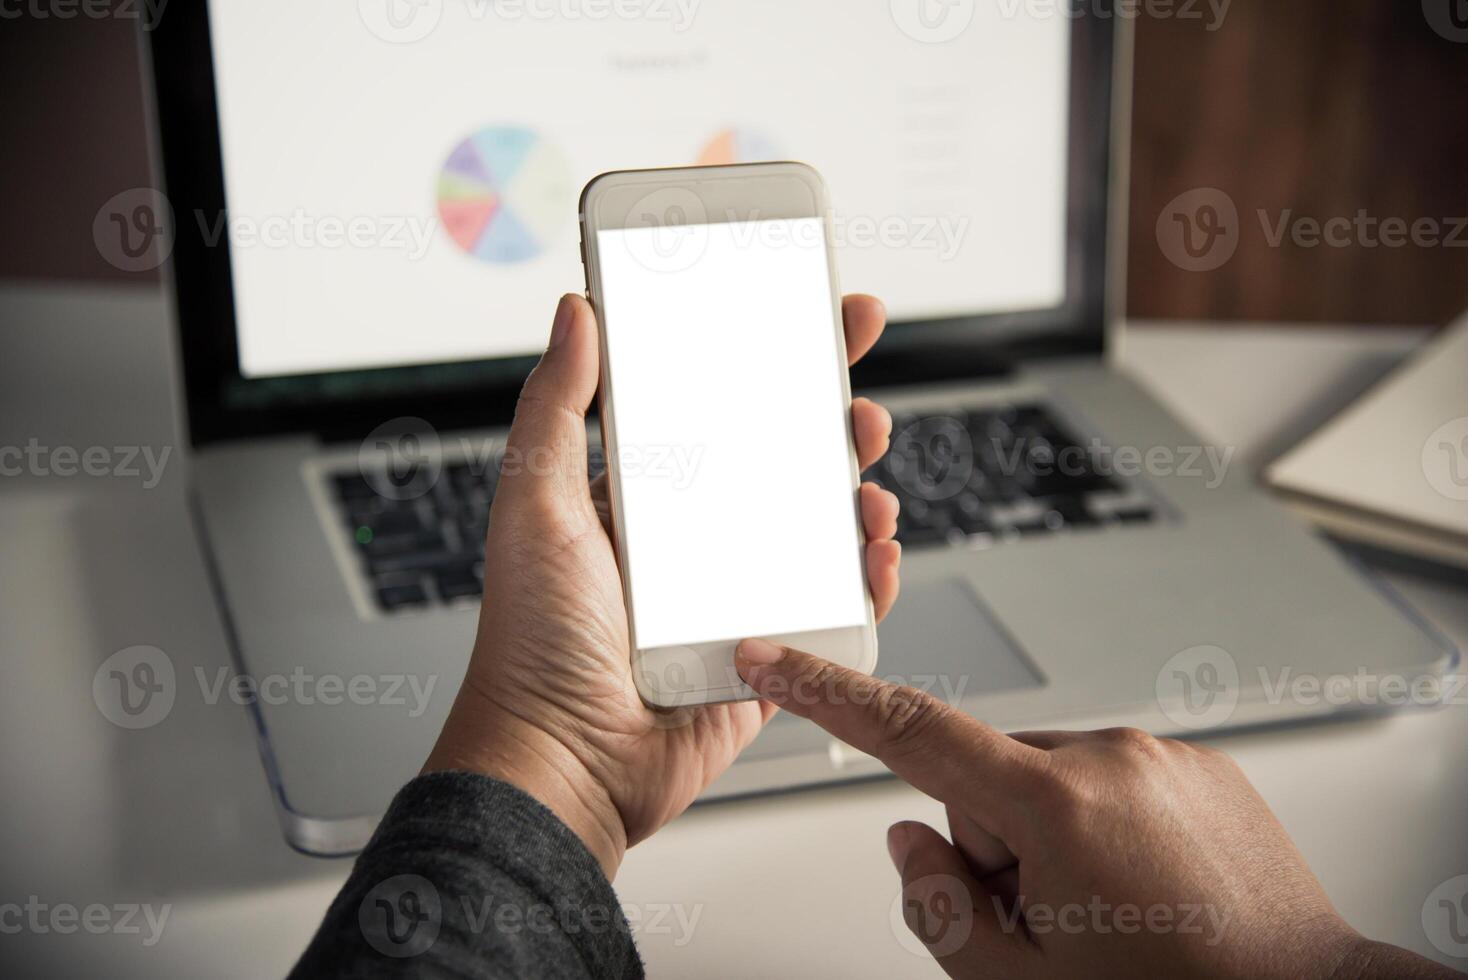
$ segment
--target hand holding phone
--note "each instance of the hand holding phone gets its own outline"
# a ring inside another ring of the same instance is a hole
[[[454,769],[478,772],[509,782],[542,801],[585,842],[611,876],[627,847],[650,835],[686,808],[755,737],[775,708],[767,703],[734,703],[661,711],[643,705],[631,676],[625,601],[607,519],[606,480],[586,483],[586,414],[598,390],[598,330],[590,305],[581,296],[566,296],[557,311],[552,343],[525,386],[509,440],[515,458],[535,461],[502,474],[494,500],[486,546],[485,589],[475,645],[464,682],[424,771]],[[877,619],[890,607],[898,591],[897,501],[870,483],[861,492],[868,572]],[[881,304],[869,297],[848,297],[843,306],[846,348],[851,359],[859,359],[880,336],[884,318]],[[891,422],[886,412],[869,400],[855,399],[851,414],[861,466],[872,464],[886,452]],[[759,547],[758,534],[735,514],[730,520],[752,547]]]
[[[802,648],[847,667],[870,673],[877,659],[875,619],[866,579],[858,495],[860,470],[852,434],[846,357],[824,185],[814,170],[796,163],[612,173],[590,182],[581,199],[588,291],[597,310],[602,338],[601,415],[614,537],[629,610],[634,682],[647,704],[666,707],[746,699],[754,696],[733,668],[735,644],[748,636]]]

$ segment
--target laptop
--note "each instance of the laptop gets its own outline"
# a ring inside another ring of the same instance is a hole
[[[1227,448],[1204,444],[1105,356],[1122,278],[1129,30],[1104,2],[1075,17],[1002,5],[712,0],[577,8],[434,0],[302,5],[292,0],[215,0],[173,6],[148,37],[159,150],[173,230],[171,268],[187,414],[192,500],[241,673],[251,678],[261,751],[289,843],[311,854],[345,854],[362,847],[396,789],[419,770],[455,694],[475,632],[485,524],[517,389],[544,345],[556,297],[581,283],[575,201],[588,178],[611,169],[797,158],[828,179],[842,286],[883,297],[891,318],[885,338],[854,372],[854,389],[887,404],[896,418],[891,452],[868,473],[902,498],[903,596],[881,629],[878,673],[923,688],[1004,729],[1131,724],[1171,735],[1380,707],[1368,690],[1311,700],[1287,682],[1296,676],[1440,676],[1454,655],[1315,535],[1258,490]],[[884,770],[800,720],[780,716],[704,798],[714,799],[870,777]]]

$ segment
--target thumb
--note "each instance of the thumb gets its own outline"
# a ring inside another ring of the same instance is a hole
[[[1021,931],[1017,906],[1006,916],[1003,903],[970,871],[958,850],[931,827],[917,821],[902,821],[888,829],[888,849],[901,878],[902,917],[906,926],[951,977],[1021,976],[1032,972],[1033,954]]]
[[[501,469],[499,491],[509,494],[543,494],[564,499],[588,496],[585,416],[599,386],[599,357],[597,325],[590,304],[580,295],[568,294],[561,299],[555,314],[548,347],[521,390]]]

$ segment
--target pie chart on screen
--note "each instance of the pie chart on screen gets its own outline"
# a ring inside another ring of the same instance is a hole
[[[760,131],[743,128],[728,128],[714,135],[703,147],[696,161],[697,165],[720,165],[777,160],[783,159],[784,155],[776,142]]]
[[[529,128],[501,126],[482,129],[460,142],[449,155],[440,172],[437,188],[437,211],[445,231],[463,252],[486,263],[503,264],[524,262],[540,256],[575,220],[575,201],[564,156],[557,147]]]

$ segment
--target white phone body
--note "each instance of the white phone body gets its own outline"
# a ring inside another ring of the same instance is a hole
[[[600,413],[615,545],[627,603],[633,679],[643,701],[660,709],[754,698],[734,669],[734,652],[739,640],[758,636],[870,674],[877,662],[877,638],[866,568],[848,368],[826,188],[819,174],[802,163],[771,163],[607,173],[592,180],[581,194],[580,216],[588,298],[596,309],[601,341]]]

